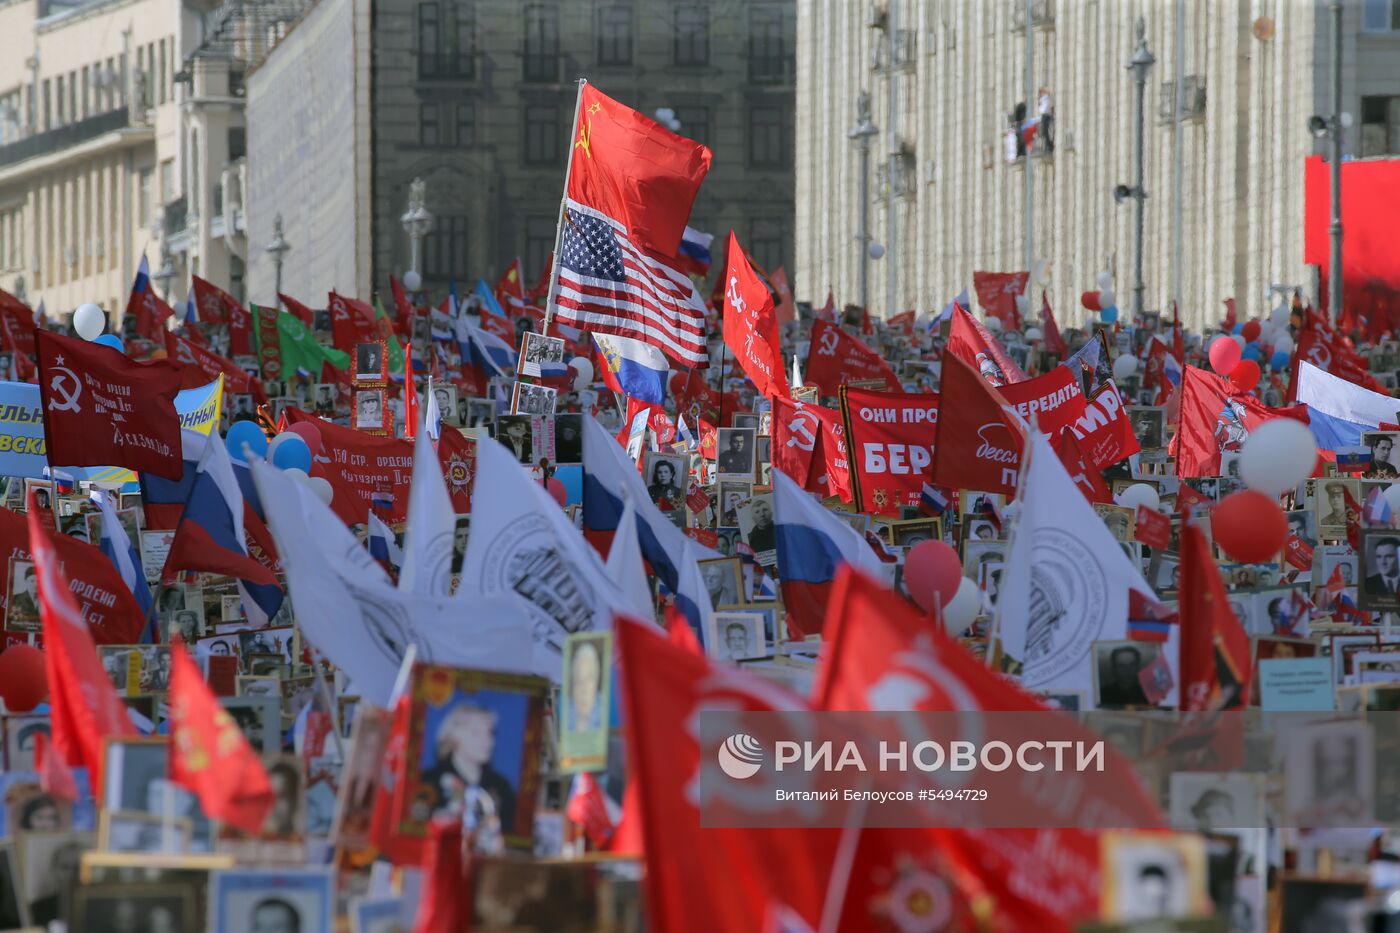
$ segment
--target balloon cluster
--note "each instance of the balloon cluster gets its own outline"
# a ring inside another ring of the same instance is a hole
[[[1099,311],[1101,322],[1108,324],[1115,323],[1119,316],[1119,310],[1116,305],[1116,296],[1111,289],[1112,277],[1108,272],[1100,272],[1097,278],[1098,289],[1084,292],[1081,296],[1081,303],[1086,310]]]
[[[907,591],[917,604],[930,614],[940,607],[943,624],[948,633],[955,636],[963,634],[976,618],[981,608],[980,590],[976,583],[963,575],[957,551],[942,541],[928,540],[915,545],[906,556],[904,579]]]
[[[582,391],[590,385],[594,376],[594,368],[590,359],[585,356],[574,356],[568,364],[570,369],[574,374],[573,387],[574,391]]]
[[[319,429],[312,422],[299,422],[269,441],[261,428],[252,421],[235,422],[229,429],[225,439],[230,456],[238,462],[246,462],[253,457],[263,459],[280,469],[287,475],[303,483],[324,503],[331,504],[334,489],[326,478],[310,476],[314,452],[319,451],[322,441]]]
[[[1266,562],[1273,559],[1286,545],[1288,534],[1287,521],[1277,497],[1299,485],[1316,471],[1318,456],[1317,446],[1310,429],[1299,421],[1285,417],[1266,421],[1251,432],[1242,449],[1239,462],[1240,474],[1248,488],[1229,495],[1215,508],[1211,518],[1213,540],[1233,559],[1246,563]]]

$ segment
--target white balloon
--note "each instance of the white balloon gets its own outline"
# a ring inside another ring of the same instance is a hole
[[[571,359],[569,364],[570,368],[577,372],[576,383],[580,380],[585,386],[592,381],[594,376],[594,368],[592,362],[587,357],[581,356],[576,356]]]
[[[1275,352],[1291,353],[1295,345],[1292,337],[1286,331],[1278,334],[1273,345]]]
[[[868,248],[868,252],[871,259],[878,260],[884,256],[886,250],[884,246],[877,242],[871,242]]]
[[[106,315],[98,305],[90,303],[85,303],[77,308],[73,313],[73,326],[78,336],[85,340],[90,341],[94,340],[104,332],[106,325]]]
[[[1311,430],[1299,421],[1289,418],[1277,418],[1265,422],[1253,430],[1245,441],[1239,460],[1240,475],[1248,487],[1270,496],[1278,496],[1296,487],[1313,474],[1317,456],[1317,446]]]
[[[1003,328],[1000,319],[994,316],[988,316],[984,322],[988,331],[992,333],[1000,333]]]
[[[328,505],[331,503],[334,494],[333,489],[329,481],[322,477],[310,477],[307,484],[310,488],[322,502]]]
[[[1025,332],[1024,336],[1027,341],[1038,341],[1043,339],[1043,333],[1041,329],[1036,327],[1030,327]]]
[[[1105,291],[1110,290],[1113,282],[1111,274],[1105,270],[1097,274],[1096,281],[1101,291]]]
[[[1108,308],[1116,306],[1116,296],[1109,288],[1102,288],[1099,293],[1099,303],[1101,308]]]
[[[954,598],[942,610],[943,623],[947,633],[956,637],[962,635],[975,620],[981,608],[980,589],[970,578],[963,577]]]
[[[1130,485],[1115,497],[1118,504],[1135,510],[1138,506],[1143,506],[1151,510],[1157,510],[1160,505],[1160,497],[1158,491],[1152,486],[1142,483]]]
[[[1396,482],[1391,484],[1385,491],[1383,495],[1391,507],[1393,512],[1400,513],[1400,482]]]
[[[1015,296],[1015,305],[1018,312],[1024,317],[1027,313],[1029,307],[1029,303],[1025,294],[1019,294]]]
[[[1281,304],[1271,312],[1269,320],[1276,326],[1282,328],[1286,328],[1290,322],[1290,309],[1285,305]]]
[[[290,468],[282,471],[284,476],[288,477],[294,480],[303,481],[311,479],[306,472],[298,468]]]
[[[1112,367],[1113,378],[1117,381],[1121,381],[1125,380],[1133,375],[1137,372],[1138,364],[1136,358],[1128,354],[1121,354],[1114,361]]]

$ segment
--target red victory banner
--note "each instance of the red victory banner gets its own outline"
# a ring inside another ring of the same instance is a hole
[[[1020,329],[1022,320],[1016,306],[1016,297],[1025,294],[1029,279],[1029,272],[995,272],[973,271],[973,285],[979,303],[986,313],[999,319],[1007,330]]]
[[[1170,544],[1171,522],[1169,517],[1154,509],[1138,505],[1135,526],[1135,539],[1140,542],[1156,550],[1167,550]]]
[[[978,371],[989,384],[999,387],[1008,383],[1024,381],[1027,377],[984,326],[960,305],[954,305],[945,356],[955,355]]]
[[[180,373],[166,361],[137,363],[113,348],[40,330],[36,335],[47,451],[51,463],[79,466],[117,465],[178,481],[183,471],[179,420],[173,401],[181,386]]]
[[[267,399],[261,381],[251,377],[230,360],[212,352],[189,340],[167,331],[165,337],[167,356],[179,366],[182,374],[181,389],[198,388],[223,375],[225,392],[229,394],[252,394],[259,404],[267,404]]]
[[[835,324],[818,321],[813,324],[805,377],[808,382],[817,386],[823,395],[835,395],[842,385],[870,380],[884,380],[884,391],[899,392],[900,384],[893,371],[883,357],[857,338],[848,334]]]
[[[983,380],[982,376],[957,355],[945,353],[940,387],[943,415],[938,424],[937,445],[932,481],[934,485],[1000,493],[1015,493],[1025,437],[1021,421],[999,391]]]
[[[331,314],[333,341],[334,347],[354,354],[357,344],[377,342],[381,336],[376,321],[374,308],[366,302],[340,295],[333,291],[328,295],[328,309]]]
[[[731,230],[727,250],[728,263],[723,313],[723,338],[761,395],[768,396],[789,394],[779,342],[777,321],[772,297],[767,287],[754,271],[735,234]]]
[[[998,391],[1028,423],[1034,418],[1036,425],[1043,434],[1052,435],[1084,414],[1086,402],[1078,381],[1068,367],[1058,366],[1049,372],[1036,378],[999,387]]]
[[[917,506],[935,458],[935,439],[940,413],[940,396],[932,394],[880,393],[843,387],[840,391],[841,409],[851,460],[851,476],[856,510],[897,515],[901,506]]]
[[[1124,407],[1122,399],[1113,383],[1109,382],[1103,385],[1086,404],[1083,416],[1070,424],[1069,428],[1080,442],[1086,464],[1096,469],[1102,469],[1139,451],[1140,446]]]

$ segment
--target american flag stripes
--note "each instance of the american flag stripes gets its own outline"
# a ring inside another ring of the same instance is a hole
[[[562,229],[557,291],[554,298],[555,319],[601,333],[634,338],[656,346],[674,360],[690,366],[705,366],[708,362],[703,300],[688,277],[676,269],[669,261],[651,254],[634,243],[621,224],[598,211],[569,200]]]

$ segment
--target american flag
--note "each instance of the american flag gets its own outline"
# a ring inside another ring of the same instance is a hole
[[[658,347],[670,357],[689,366],[707,366],[708,360],[703,300],[688,277],[662,259],[647,253],[632,242],[623,226],[602,213],[569,200],[563,226],[554,319],[601,333],[630,337]]]

